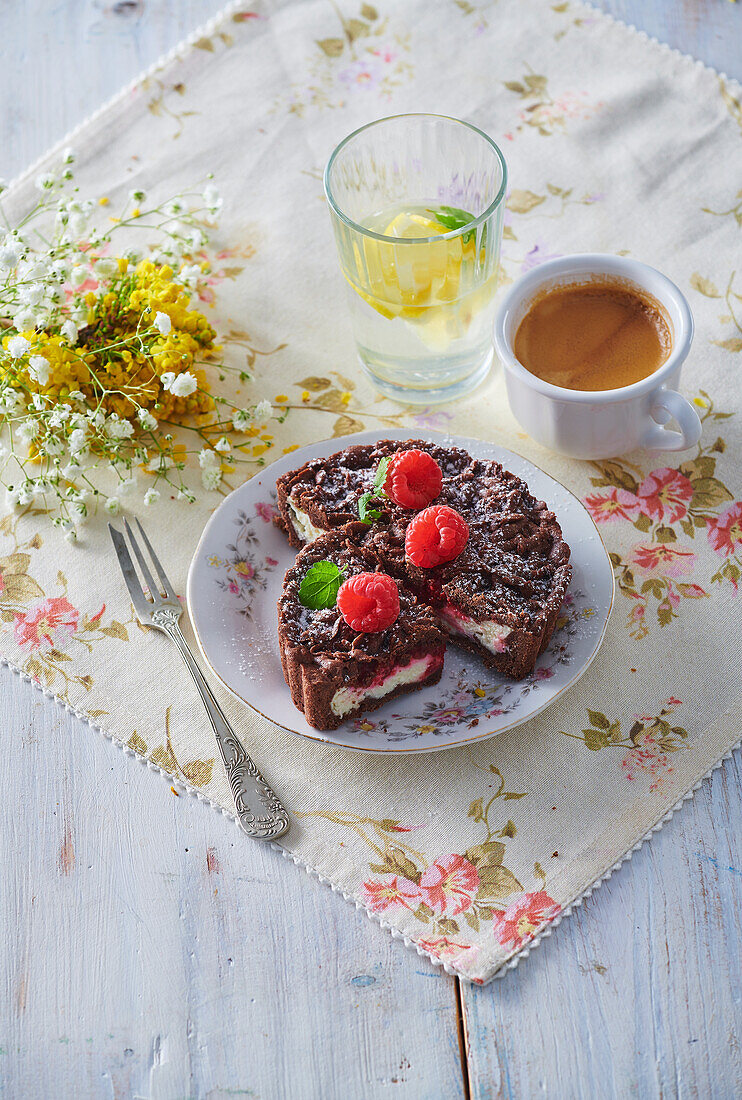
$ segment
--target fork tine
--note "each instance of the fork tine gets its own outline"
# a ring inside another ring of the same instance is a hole
[[[148,619],[151,607],[144,595],[133,563],[123,535],[109,523],[108,527],[120,566],[131,600],[140,619]]]
[[[171,598],[177,599],[177,595],[162,566],[146,534],[140,521],[137,518],[136,523],[140,533],[149,553],[151,560],[163,586],[166,595]]]
[[[141,571],[145,583],[149,590],[151,600],[155,603],[160,596],[160,590],[155,581],[151,573],[147,562],[141,550],[128,521],[124,519],[124,526],[131,546],[133,550]]]

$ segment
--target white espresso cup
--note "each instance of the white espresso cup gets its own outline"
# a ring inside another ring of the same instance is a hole
[[[606,254],[588,253],[562,257],[543,263],[517,280],[507,291],[495,318],[494,345],[504,367],[507,392],[512,412],[523,428],[537,441],[558,452],[580,459],[610,458],[639,447],[659,451],[680,451],[696,445],[701,435],[701,422],[691,403],[677,392],[682,365],[689,352],[695,327],[688,303],[676,285],[660,272],[633,259]],[[660,305],[670,328],[672,340],[670,355],[651,375],[625,387],[598,391],[573,390],[556,386],[533,375],[518,361],[513,348],[518,327],[536,298],[551,288],[608,280],[647,294]],[[679,430],[664,426],[673,418]]]

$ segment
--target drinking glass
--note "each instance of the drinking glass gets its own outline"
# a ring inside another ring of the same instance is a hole
[[[338,145],[327,164],[324,181],[343,274],[347,281],[354,336],[363,370],[383,393],[403,402],[426,405],[448,401],[471,391],[487,376],[493,357],[491,338],[507,176],[505,159],[495,142],[475,126],[453,118],[429,114],[408,114],[377,120],[351,133]]]

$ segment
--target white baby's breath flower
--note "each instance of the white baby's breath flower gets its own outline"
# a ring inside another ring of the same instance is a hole
[[[9,388],[0,395],[0,409],[4,412],[6,416],[11,417],[24,409],[24,402],[20,394]]]
[[[134,427],[128,420],[120,418],[117,414],[113,413],[105,420],[105,433],[109,439],[116,441],[130,438],[134,431]]]
[[[47,402],[44,395],[37,393],[33,393],[31,396],[32,407],[38,411],[45,410]]]
[[[137,418],[142,428],[146,431],[152,431],[156,429],[157,425],[157,420],[149,411],[143,408],[140,408],[137,413]]]
[[[42,173],[36,177],[35,184],[38,190],[43,191],[49,190],[53,188],[55,181],[55,176],[51,173]]]
[[[157,312],[154,321],[154,326],[162,335],[166,335],[171,331],[172,323],[168,314],[161,312]]]
[[[31,343],[24,337],[17,335],[9,339],[7,346],[7,350],[10,356],[15,359],[20,358],[28,352],[31,348]]]
[[[65,282],[69,276],[71,268],[71,264],[67,259],[61,258],[57,258],[52,262],[50,269],[50,275],[60,282]]]
[[[66,236],[70,241],[78,240],[84,236],[88,227],[89,215],[83,211],[74,211],[69,215],[68,229]]]
[[[128,495],[137,487],[137,481],[136,477],[132,477],[123,480],[119,483],[118,492],[119,497]]]
[[[163,244],[162,248],[172,265],[175,266],[179,264],[188,246],[185,237],[180,235],[175,235]]]
[[[205,489],[209,491],[214,491],[219,487],[222,476],[220,467],[208,467],[202,470],[202,483]]]
[[[53,457],[63,454],[65,450],[65,444],[62,439],[55,435],[47,435],[39,447],[40,453]]]
[[[194,290],[203,274],[199,264],[186,264],[181,269],[178,275],[178,280],[184,285]]]
[[[41,386],[46,386],[49,380],[51,372],[51,367],[49,362],[45,356],[37,355],[32,355],[29,360],[29,376]]]
[[[71,412],[71,406],[65,403],[61,403],[54,408],[48,420],[49,427],[55,429],[63,426],[69,420]]]
[[[215,467],[220,462],[219,457],[214,450],[203,446],[198,456],[200,466],[203,468]]]
[[[85,430],[81,428],[77,428],[71,432],[68,441],[68,447],[72,455],[79,455],[86,449],[87,441],[87,436]]]
[[[87,268],[81,265],[77,265],[70,271],[70,282],[74,287],[78,287],[84,283],[89,276],[89,272]]]
[[[8,236],[0,247],[0,269],[12,269],[17,265],[21,254],[20,249],[16,243],[9,237]]]
[[[37,328],[37,316],[36,311],[23,307],[16,312],[13,316],[13,325],[19,332],[32,331]]]
[[[270,402],[264,399],[257,404],[252,414],[251,419],[253,427],[261,427],[266,425],[271,417],[273,412],[272,406]]]
[[[76,159],[76,152],[73,148],[68,146],[64,150],[62,154],[62,160],[64,164],[68,165],[73,163]]]
[[[61,333],[73,347],[77,342],[78,338],[78,327],[73,320],[69,319],[61,325]]]
[[[177,397],[185,397],[189,396],[195,392],[198,385],[197,380],[194,375],[187,371],[177,375],[173,372],[165,372],[161,377],[162,382],[165,389]]]
[[[172,217],[176,217],[184,212],[184,206],[181,200],[175,198],[165,205],[165,212]]]
[[[31,306],[38,305],[44,298],[48,290],[43,283],[36,282],[22,287],[19,292],[19,298],[23,304]]]
[[[75,500],[68,506],[70,516],[77,523],[82,524],[88,520],[88,511],[87,506],[84,501],[79,500]]]
[[[244,432],[250,427],[251,416],[249,411],[244,409],[234,411],[232,418],[232,425],[235,431],[240,432]]]
[[[15,508],[19,505],[20,497],[20,491],[16,488],[6,488],[5,500],[9,507]]]
[[[37,498],[44,496],[46,491],[51,485],[51,480],[42,475],[34,479],[30,479],[29,486],[34,497]]]
[[[140,189],[134,189],[129,192],[129,200],[136,203],[140,203],[144,201],[146,197],[146,193]]]
[[[22,281],[43,280],[49,277],[49,265],[47,257],[32,256],[20,263],[18,274]]]
[[[176,495],[176,500],[185,500],[191,503],[195,503],[195,498],[194,494],[186,489],[181,487],[178,491]]]
[[[118,264],[116,259],[109,257],[103,257],[95,262],[94,267],[94,271],[97,276],[105,278],[109,278],[118,273]]]
[[[153,504],[158,500],[160,496],[160,492],[154,488],[149,488],[146,492],[144,496],[144,502],[145,506],[149,506]]]
[[[17,434],[23,441],[28,442],[36,438],[40,430],[40,426],[38,420],[30,418],[21,422],[16,429]]]
[[[226,437],[222,437],[215,445],[215,450],[222,453],[227,453],[231,451],[231,445],[229,441]]]
[[[114,496],[107,499],[104,505],[105,510],[110,514],[114,516],[118,514],[120,510],[120,503],[117,497]]]
[[[215,214],[220,210],[223,201],[216,187],[212,184],[208,184],[204,190],[203,195],[203,201],[210,213]]]
[[[71,525],[65,532],[64,537],[66,541],[72,543],[76,542],[78,537],[75,528]]]

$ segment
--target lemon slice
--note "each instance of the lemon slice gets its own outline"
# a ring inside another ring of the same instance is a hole
[[[465,252],[461,237],[400,245],[393,244],[393,238],[411,241],[416,238],[437,237],[448,231],[444,225],[433,218],[417,212],[400,212],[382,230],[389,241],[368,237],[360,247],[354,243],[354,259],[358,280],[349,279],[356,293],[379,314],[389,319],[396,317],[416,321],[428,314],[431,306],[454,302],[459,294],[462,264]]]
[[[418,213],[401,212],[393,218],[384,231],[385,236],[409,239],[422,237],[437,236],[448,231],[442,224],[435,220]]]

